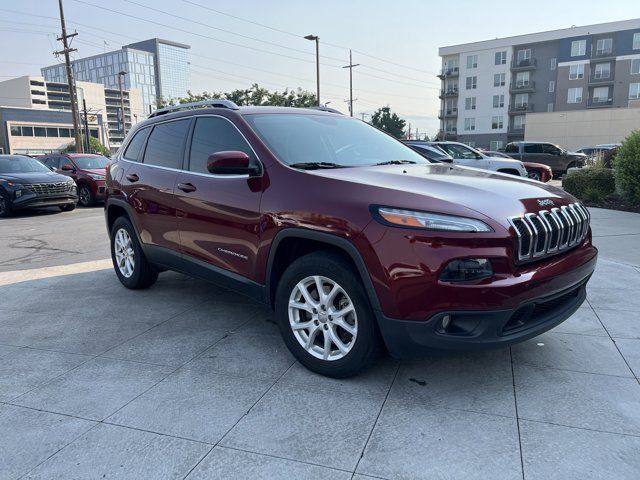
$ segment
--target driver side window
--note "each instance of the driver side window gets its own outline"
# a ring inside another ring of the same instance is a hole
[[[58,168],[62,169],[65,165],[69,165],[69,166],[73,167],[73,165],[69,159],[65,157],[60,157],[59,160],[59,164]]]
[[[197,119],[193,134],[189,156],[189,170],[193,172],[202,173],[209,173],[207,169],[208,158],[211,154],[223,151],[240,151],[246,153],[250,158],[252,164],[257,164],[257,159],[253,151],[245,139],[233,124],[229,121],[223,118],[217,117],[202,117]]]
[[[550,144],[542,144],[542,153],[546,154],[555,155],[559,155],[560,153],[559,149],[555,146]]]

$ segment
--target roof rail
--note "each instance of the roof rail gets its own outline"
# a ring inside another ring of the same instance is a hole
[[[330,107],[324,106],[315,106],[311,107],[308,107],[308,108],[321,111],[343,115],[340,111]]]
[[[211,107],[216,108],[226,108],[235,110],[239,109],[238,105],[233,102],[234,101],[223,99],[215,99],[213,100],[207,100],[196,102],[180,104],[158,109],[151,113],[148,118],[150,118],[176,111],[191,109]]]

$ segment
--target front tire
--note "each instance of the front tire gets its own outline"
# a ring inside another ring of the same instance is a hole
[[[158,277],[158,271],[146,258],[139,243],[134,229],[128,218],[124,217],[120,217],[115,220],[111,230],[111,252],[112,260],[116,274],[121,283],[127,288],[132,289],[142,289],[147,288],[154,284]]]
[[[88,185],[84,184],[78,188],[78,204],[84,207],[89,207],[94,205],[95,203],[94,197],[91,189]]]
[[[381,342],[375,318],[358,273],[341,256],[328,252],[317,252],[299,258],[289,266],[282,276],[278,285],[275,302],[276,318],[286,345],[299,362],[316,373],[335,378],[345,378],[355,375],[372,364],[380,352]]]
[[[539,172],[535,170],[530,170],[532,171],[528,172],[528,176],[529,178],[537,181],[541,181],[540,173]]]
[[[11,201],[8,195],[4,191],[0,189],[0,218],[5,218],[11,216],[12,212],[12,208]]]

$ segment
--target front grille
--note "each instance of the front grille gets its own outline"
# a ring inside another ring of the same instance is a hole
[[[557,254],[581,243],[586,236],[589,228],[590,215],[586,208],[577,202],[560,208],[555,207],[549,210],[542,210],[537,213],[528,213],[523,216],[509,218],[510,224],[514,227],[517,237],[517,261],[523,262]]]
[[[71,191],[74,184],[73,182],[56,182],[52,183],[37,183],[27,184],[24,186],[34,193],[38,195],[47,195],[67,193]]]

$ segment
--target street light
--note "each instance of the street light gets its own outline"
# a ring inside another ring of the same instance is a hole
[[[308,35],[303,38],[311,41],[315,41],[316,47],[316,65],[317,87],[317,105],[321,107],[320,98],[320,73],[319,68],[320,70],[319,57],[319,37],[314,35]]]
[[[120,71],[118,74],[119,87],[120,95],[121,113],[122,117],[122,125],[123,137],[126,136],[126,123],[124,106],[123,87],[123,76],[128,73],[124,71]]]

